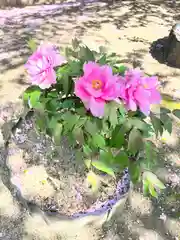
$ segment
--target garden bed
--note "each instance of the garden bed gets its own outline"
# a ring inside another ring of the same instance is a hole
[[[63,139],[61,146],[55,147],[51,140],[43,135],[38,134],[34,127],[33,117],[20,122],[16,129],[14,130],[9,148],[9,156],[8,165],[12,173],[11,181],[20,191],[24,199],[35,204],[45,211],[57,212],[64,215],[73,216],[78,216],[86,214],[93,214],[98,212],[103,213],[110,209],[117,203],[119,199],[126,195],[129,189],[129,184],[128,173],[126,172],[122,180],[118,183],[120,178],[116,179],[110,176],[100,175],[97,180],[98,184],[98,191],[92,190],[91,186],[87,180],[88,172],[84,163],[80,158],[76,161],[75,156],[77,151],[79,150],[69,147],[67,140]]]

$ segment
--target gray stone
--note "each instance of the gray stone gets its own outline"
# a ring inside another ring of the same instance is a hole
[[[168,38],[166,48],[166,61],[168,64],[169,65],[175,67],[180,68],[180,23],[178,23],[173,26]]]
[[[1,149],[4,145],[4,140],[2,132],[0,130],[0,147]]]

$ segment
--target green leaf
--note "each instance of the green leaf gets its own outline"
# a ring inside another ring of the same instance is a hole
[[[80,117],[79,115],[73,114],[70,112],[66,112],[63,116],[64,123],[64,127],[66,132],[69,131],[71,131],[75,126],[78,122]]]
[[[56,124],[53,129],[53,140],[56,145],[60,145],[61,136],[63,128],[63,125],[61,123],[57,122],[56,123]]]
[[[160,114],[167,114],[172,112],[168,109],[164,107],[160,107]]]
[[[47,94],[47,98],[58,98],[59,96],[58,92],[56,91],[52,91]]]
[[[76,108],[77,115],[78,114],[81,116],[86,116],[87,110],[83,107],[78,107],[80,108]]]
[[[50,112],[56,112],[57,108],[59,107],[61,103],[60,104],[56,98],[53,98],[47,102],[46,105],[46,110]]]
[[[75,60],[73,61],[69,61],[69,75],[75,77],[76,76],[80,76],[82,73],[82,63],[79,61]]]
[[[47,127],[51,130],[53,130],[57,123],[57,118],[53,116],[53,117],[50,118],[48,122]]]
[[[123,65],[122,65],[118,67],[118,72],[120,75],[124,75],[124,74],[127,69],[128,68]]]
[[[32,108],[36,108],[37,106],[37,109],[40,105],[39,102],[40,104],[39,100],[40,100],[41,91],[39,90],[34,90],[33,92],[29,93],[29,107]]]
[[[57,81],[58,83],[58,88],[60,85],[60,91],[62,90],[63,93],[67,95],[72,91],[73,83],[73,81],[71,77],[70,76],[70,69],[69,65],[65,64],[67,65],[64,65],[60,67],[56,70]]]
[[[120,103],[118,107],[121,117],[125,118],[125,116],[127,111],[122,103],[121,104]]]
[[[118,117],[117,115],[118,111],[117,113],[118,105],[116,103],[112,102],[108,103],[107,103],[105,107],[105,118],[108,119],[109,119],[109,121],[112,127],[114,128],[118,123]]]
[[[94,134],[98,133],[99,130],[95,121],[87,120],[85,124],[85,129],[89,134],[93,136]]]
[[[115,126],[117,127],[113,130],[112,135],[110,142],[110,146],[112,147],[119,148],[123,145],[125,140],[124,137],[124,132],[120,131],[120,126]]]
[[[69,75],[68,74],[64,74],[61,80],[63,86],[63,90],[66,95],[68,95],[70,91],[70,84]]]
[[[135,127],[140,130],[143,131],[147,131],[148,127],[147,123],[146,123],[143,121],[137,118],[131,118],[130,120],[129,118],[129,123],[134,127]]]
[[[129,169],[128,167],[129,171],[130,174],[131,178],[131,179],[133,183],[137,183],[139,181],[141,174],[141,170],[139,164],[136,162],[130,162]]]
[[[143,145],[142,135],[140,131],[138,129],[134,128],[133,128],[130,133],[129,136],[128,146],[128,150],[133,154],[135,154],[140,150],[142,149]]]
[[[158,197],[158,195],[156,191],[156,190],[153,185],[149,183],[148,188],[149,186],[149,192],[151,195],[152,196],[156,198]]]
[[[93,166],[97,169],[110,175],[114,177],[115,177],[115,175],[113,169],[104,162],[98,161],[92,161],[92,166]]]
[[[109,136],[110,132],[109,126],[108,122],[104,119],[102,121],[102,129],[103,133]]]
[[[98,61],[99,64],[101,65],[105,65],[107,61],[106,56],[107,55],[103,55]]]
[[[156,175],[151,172],[147,171],[149,172],[144,172],[143,175],[143,187],[147,193],[147,190],[152,196],[156,198],[158,197],[157,190],[158,189],[163,190],[161,189],[165,189],[165,185],[158,179]]]
[[[171,112],[175,115],[173,116],[175,116],[180,119],[180,109],[176,109]]]
[[[112,127],[114,128],[118,123],[117,113],[117,109],[113,108],[111,110],[111,114],[109,116],[109,120],[111,124]]]
[[[151,184],[155,187],[161,190],[166,188],[164,184],[158,179],[156,175],[151,172],[147,171],[148,172],[144,172],[143,177],[144,178]]]
[[[37,86],[31,86],[27,88],[24,92],[21,97],[22,97],[23,101],[26,102],[28,101],[32,93],[33,95],[34,91],[36,93],[37,92],[41,92],[41,89]]]
[[[76,107],[75,106],[75,104],[73,100],[71,99],[67,99],[65,100],[64,100],[62,104],[62,108],[67,108],[68,109]]]
[[[141,166],[143,166],[144,169],[148,170],[152,170],[155,165],[157,159],[157,155],[156,146],[150,141],[145,141],[144,145],[145,147],[145,153],[146,159],[143,159]]]
[[[115,163],[122,169],[126,168],[127,166],[128,168],[129,163],[128,154],[127,156],[126,152],[121,150],[115,157],[114,159],[114,163]]]
[[[79,128],[84,126],[87,120],[86,118],[79,118],[77,123],[76,124],[76,128]]]
[[[94,120],[96,123],[97,127],[99,130],[100,132],[103,128],[103,123],[102,119],[96,118],[94,118]]]
[[[39,115],[36,114],[35,118],[35,122],[37,129],[41,132],[45,133],[46,132],[47,124],[47,118],[45,116]]]
[[[32,108],[39,110],[44,110],[44,104],[40,102],[37,102],[35,106]]]
[[[85,61],[95,61],[95,58],[93,52],[86,46],[82,46],[81,48],[80,46],[79,56],[80,60]]]
[[[113,163],[114,159],[114,157],[112,153],[110,151],[100,150],[99,158],[100,162],[104,162],[108,164],[109,164]]]
[[[92,136],[92,141],[94,146],[100,148],[104,148],[106,144],[104,137],[99,134],[96,133],[96,134]]]
[[[128,121],[125,121],[122,126],[120,130],[121,131],[124,133],[125,133],[129,132],[132,128],[132,124]]]
[[[34,39],[29,39],[27,42],[28,48],[33,52],[35,52],[37,48],[37,44],[35,43]]]
[[[24,104],[27,104],[29,99],[29,94],[25,92],[19,97],[22,99],[23,99]]]
[[[156,134],[157,137],[159,133],[161,136],[163,132],[163,130],[162,123],[160,119],[156,117],[152,112],[150,115],[150,116],[152,124]]]
[[[58,79],[58,80],[62,80],[60,79],[65,75],[69,73],[69,66],[68,65],[64,65],[59,67],[56,69],[56,75]]]
[[[143,179],[143,193],[146,197],[149,193],[149,184],[147,180],[145,179]]]
[[[86,156],[90,156],[92,153],[92,149],[86,144],[84,144],[83,147],[83,151]]]
[[[78,143],[82,145],[84,142],[84,134],[82,128],[78,128],[76,127],[74,128],[72,133],[75,139]]]
[[[148,138],[152,137],[155,133],[152,123],[150,122],[151,123],[146,123],[147,125],[147,130],[143,132],[143,136],[144,138]]]
[[[165,114],[161,114],[160,117],[161,120],[164,126],[165,130],[167,130],[171,135],[172,131],[172,121],[169,115]]]

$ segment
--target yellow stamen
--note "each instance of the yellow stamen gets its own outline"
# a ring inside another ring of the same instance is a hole
[[[100,80],[92,80],[92,87],[96,90],[98,90],[102,88],[102,81]]]
[[[146,84],[143,85],[145,89],[148,89],[148,85]]]

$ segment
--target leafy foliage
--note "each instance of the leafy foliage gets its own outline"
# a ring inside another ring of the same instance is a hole
[[[147,172],[149,171],[145,172],[144,171],[143,178],[143,189],[145,194],[149,194],[150,192],[150,195],[156,198],[158,197],[158,190],[162,190],[165,189],[165,185],[158,179],[156,175],[151,172]]]
[[[180,119],[180,110],[178,109],[173,110],[172,112],[174,115],[175,116]]]
[[[88,182],[91,184],[93,191],[97,191],[99,180],[95,172],[108,174],[114,178],[125,168],[128,168],[131,176],[131,180],[135,183],[141,179],[143,182],[143,188],[145,193],[150,193],[153,197],[157,197],[157,189],[164,189],[164,185],[152,172],[156,164],[157,154],[156,148],[150,138],[155,133],[157,137],[162,134],[165,129],[171,134],[172,130],[171,111],[165,108],[161,108],[159,114],[151,112],[149,119],[141,113],[139,109],[136,111],[127,111],[122,101],[116,102],[110,101],[106,103],[105,116],[101,119],[92,116],[88,110],[84,106],[80,99],[74,95],[74,83],[83,73],[83,64],[89,61],[95,61],[102,65],[107,64],[111,66],[115,74],[124,75],[127,69],[124,65],[119,64],[119,57],[115,54],[108,54],[102,46],[98,52],[93,51],[83,44],[77,39],[73,39],[72,46],[65,48],[67,63],[55,69],[56,71],[57,83],[53,85],[48,89],[43,90],[36,86],[32,86],[26,89],[22,97],[24,103],[34,113],[36,128],[40,131],[51,136],[55,145],[59,145],[63,136],[68,137],[72,144],[78,146],[78,158],[83,157],[86,165],[89,170],[87,177]],[[33,51],[37,48],[33,41],[29,41],[28,45]],[[172,114],[180,119],[180,110],[173,110]]]

